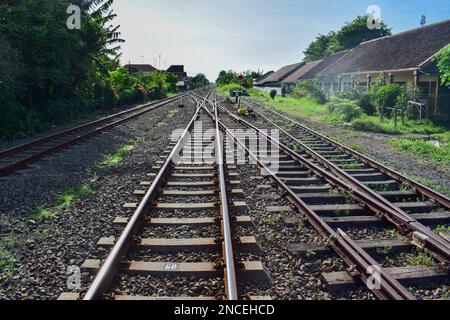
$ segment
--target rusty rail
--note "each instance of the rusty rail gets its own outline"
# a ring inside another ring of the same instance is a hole
[[[420,193],[450,210],[450,199],[442,194],[413,180],[406,177],[400,173],[393,170],[362,154],[357,152],[346,146],[327,137],[292,119],[259,103],[253,101],[251,102],[281,117],[286,120],[291,122],[308,132],[324,140],[335,147],[341,149],[345,153],[376,169],[394,179],[401,182],[409,185]]]
[[[268,167],[260,161],[258,157],[252,152],[219,120],[217,120],[220,126],[255,162],[258,168],[284,191],[287,195],[289,200],[310,223],[320,235],[329,240],[334,249],[350,268],[356,265],[361,280],[367,284],[369,279],[374,275],[369,267],[377,267],[379,273],[380,279],[379,287],[368,287],[378,299],[389,300],[387,299],[404,300],[415,300],[415,297],[385,270],[372,259],[368,254],[341,231],[337,233],[319,216],[290,188]],[[283,146],[263,135],[270,142],[282,148]],[[251,128],[257,132],[260,130]],[[230,115],[227,110],[222,109]]]
[[[180,96],[172,97],[164,100],[142,106],[129,110],[98,120],[52,135],[0,152],[0,158],[16,154],[22,151],[67,135],[94,125],[103,123],[109,120],[131,113],[131,115],[100,127],[95,128],[87,133],[79,135],[72,139],[38,153],[15,162],[9,165],[0,168],[0,177],[4,176],[24,167],[28,164],[33,162],[41,158],[46,155],[51,154],[57,151],[65,148],[78,142],[101,132],[114,126],[118,125],[154,110],[169,103],[173,102],[185,95]]]
[[[438,236],[432,231],[414,219],[401,209],[394,205],[388,200],[362,183],[310,148],[294,137],[281,127],[260,113],[255,111],[258,115],[281,131],[296,143],[300,145],[308,154],[320,162],[323,166],[327,168],[337,176],[348,184],[349,189],[344,189],[348,194],[358,200],[368,204],[371,209],[378,214],[397,226],[400,230],[408,230],[410,239],[418,238],[425,243],[425,246],[437,254],[441,261],[449,262],[450,258],[450,247],[448,241]],[[308,165],[309,161],[303,158],[302,162]],[[340,183],[338,179],[334,181],[344,187],[344,185]],[[321,173],[329,176],[328,172],[324,171]],[[420,236],[425,234],[425,237]],[[245,121],[239,118],[241,121]],[[355,192],[356,190],[361,192]]]
[[[223,253],[226,267],[225,272],[226,293],[229,300],[238,300],[238,293],[236,280],[235,263],[232,242],[232,235],[228,205],[226,183],[224,166],[223,155],[223,139],[219,127],[217,102],[216,97],[213,105],[214,113],[214,119],[216,128],[215,132],[216,138],[216,151],[217,165],[219,169],[220,195],[220,208],[222,219],[223,247]],[[205,109],[209,115],[209,110],[204,106]]]
[[[199,104],[198,108],[183,133],[167,158],[158,174],[151,185],[144,198],[130,219],[127,225],[105,261],[102,265],[89,289],[82,300],[92,300],[99,299],[106,291],[109,287],[119,267],[120,262],[132,243],[134,237],[142,224],[143,220],[145,216],[152,206],[153,201],[159,188],[173,165],[173,160],[179,152],[184,144],[188,133],[197,118],[202,107],[202,104]]]

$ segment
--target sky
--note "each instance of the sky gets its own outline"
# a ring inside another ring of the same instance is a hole
[[[115,23],[121,25],[122,38],[127,41],[122,45],[122,63],[146,63],[164,69],[173,64],[184,64],[189,76],[204,73],[211,81],[215,81],[220,70],[234,70],[240,72],[248,69],[265,71],[276,70],[285,65],[301,61],[305,49],[317,36],[339,28],[359,15],[365,14],[369,5],[377,5],[381,10],[381,17],[395,33],[418,27],[422,14],[426,15],[428,24],[450,18],[450,0],[334,0],[225,0],[116,0],[114,7],[117,16]]]

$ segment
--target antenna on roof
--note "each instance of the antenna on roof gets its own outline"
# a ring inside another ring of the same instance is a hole
[[[426,16],[424,15],[422,15],[420,23],[421,26],[425,26],[426,24]]]

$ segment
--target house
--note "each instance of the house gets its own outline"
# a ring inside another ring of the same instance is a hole
[[[272,71],[267,72],[260,77],[254,81],[254,85],[258,85],[264,83],[264,80],[268,78],[270,75],[274,73],[273,69]]]
[[[284,79],[282,81],[283,84],[285,84],[290,87],[294,85],[298,82],[299,82],[302,77],[308,72],[314,68],[320,63],[323,61],[321,60],[317,61],[316,61],[303,64],[301,67]]]
[[[424,26],[396,34],[365,42],[347,52],[316,75],[327,97],[331,96],[335,91],[342,91],[349,87],[366,89],[383,74],[389,83],[405,83],[409,82],[421,88],[421,102],[426,103],[429,115],[450,114],[450,90],[446,87],[439,84],[439,73],[436,65],[433,61],[433,57],[450,42],[450,19],[441,22]]]
[[[179,82],[186,82],[188,77],[187,78],[187,74],[184,69],[184,65],[171,65],[166,71],[175,74],[178,78]]]
[[[128,70],[131,73],[137,73],[141,72],[145,74],[149,74],[159,70],[149,64],[128,64],[123,67]]]
[[[311,80],[316,79],[317,75],[329,66],[334,63],[350,51],[348,50],[344,51],[332,54],[321,60],[301,76],[299,78],[297,81],[306,80]]]
[[[304,62],[300,62],[283,67],[277,71],[270,74],[262,80],[258,80],[255,84],[255,88],[267,92],[274,90],[280,95],[282,94],[282,81],[284,80],[304,65]]]

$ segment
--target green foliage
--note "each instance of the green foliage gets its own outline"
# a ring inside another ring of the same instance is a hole
[[[270,96],[272,100],[273,99],[274,100],[277,95],[277,91],[274,89],[273,88],[270,92]]]
[[[367,28],[367,22],[368,16],[358,16],[356,19],[342,27],[339,31],[335,32],[333,31],[325,35],[319,35],[308,47],[304,52],[306,62],[322,59],[331,54],[344,50],[351,49],[363,42],[386,36],[391,34],[391,29],[389,29],[385,23],[381,22],[381,28],[371,30]]]
[[[325,35],[323,35],[319,34],[316,38],[307,48],[304,52],[305,57],[304,60],[306,62],[316,61],[324,58],[328,49],[330,42],[331,39],[335,36],[335,32],[330,32],[329,34]]]
[[[325,96],[319,85],[316,81],[308,80],[306,81],[302,81],[294,86],[290,95],[291,97],[298,98],[308,98],[313,99],[319,103],[323,103],[326,101]]]
[[[404,259],[407,264],[413,266],[426,266],[433,267],[435,263],[435,260],[432,254],[428,251],[422,249],[416,248],[412,254],[405,253],[401,253],[400,256],[403,260]]]
[[[365,114],[369,115],[373,115],[376,111],[375,107],[372,102],[370,92],[365,91],[360,88],[347,88],[342,92],[336,92],[335,95],[337,98],[350,100],[354,101],[358,104]]]
[[[27,212],[27,219],[33,220],[38,222],[44,220],[48,219],[52,219],[56,217],[57,213],[48,209],[44,208],[40,206],[35,208],[31,209]]]
[[[327,105],[328,111],[333,114],[337,116],[341,121],[349,122],[353,120],[362,116],[363,114],[362,110],[353,100],[342,99],[334,97],[330,101]]]
[[[408,119],[418,119],[420,115],[416,107],[412,105],[408,105],[408,101],[417,101],[420,95],[420,89],[412,84],[411,83],[407,83],[402,86],[401,92],[397,100],[397,106],[407,112],[405,114]]]
[[[231,70],[227,71],[221,71],[216,81],[216,85],[220,87],[221,86],[228,85],[234,83],[238,83],[239,81],[239,79],[237,73]]]
[[[81,186],[76,188],[72,188],[65,191],[62,195],[58,196],[58,201],[62,204],[60,205],[64,207],[68,207],[70,206],[75,202],[84,197],[88,195],[93,191],[91,187],[88,185],[83,185]]]
[[[401,85],[393,83],[388,84],[377,86],[371,91],[372,99],[373,102],[376,107],[379,114],[383,114],[389,117],[393,111],[386,108],[396,108],[398,99],[402,92]]]
[[[121,148],[115,153],[111,155],[107,156],[106,160],[102,163],[101,163],[99,167],[104,168],[108,168],[116,166],[122,161],[124,156],[133,150],[134,150],[135,146],[133,142],[132,142],[127,145]]]
[[[209,85],[209,81],[206,77],[205,75],[200,73],[201,74],[198,74],[194,77],[190,77],[188,81],[190,88],[191,89],[195,89],[204,87]]]
[[[122,42],[116,28],[110,25],[115,16],[110,8],[114,1],[95,1],[91,0],[75,1],[82,9],[82,30],[69,30],[66,25],[67,16],[65,12],[70,4],[70,0],[25,0],[23,1],[3,1],[0,5],[0,45],[1,77],[0,81],[6,90],[1,89],[0,103],[5,107],[2,111],[0,137],[15,138],[31,133],[54,124],[65,123],[74,116],[96,108],[93,99],[95,84],[95,73],[97,69],[106,65],[112,66],[117,58],[117,53],[120,48],[117,44]]]
[[[446,132],[447,128],[439,126],[429,121],[419,120],[406,120],[404,124],[399,122],[396,128],[395,126],[394,119],[389,119],[385,118],[382,122],[377,116],[364,116],[359,119],[352,120],[352,126],[355,130],[381,133],[392,134],[405,134],[409,133],[420,134],[437,134],[441,133]]]
[[[390,140],[390,144],[395,148],[401,150],[407,151],[419,156],[420,156],[443,163],[450,163],[450,145],[447,143],[443,143],[442,146],[438,146],[435,144],[433,144],[429,141],[421,139],[416,139],[402,138],[400,139],[394,139]]]
[[[449,234],[450,234],[450,225],[440,225],[436,227],[434,231],[437,235],[440,235],[440,233]]]
[[[236,83],[243,87],[248,89],[253,87],[253,81],[258,78],[262,75],[262,71],[254,71],[248,70],[239,74],[234,71],[231,70],[227,71],[221,71],[216,81],[216,85],[220,87],[226,85]],[[239,75],[241,75],[245,78],[243,80],[239,80]]]
[[[71,188],[66,190],[61,194],[57,198],[57,202],[53,205],[49,207],[44,207],[40,206],[33,208],[28,211],[26,215],[27,219],[30,219],[39,222],[43,220],[52,219],[54,218],[64,210],[68,208],[75,202],[88,195],[93,191],[91,187],[85,184],[75,188]]]
[[[162,98],[170,91],[175,92],[177,79],[175,75],[162,72],[149,75],[128,75],[118,64],[121,40],[118,27],[114,26],[115,13],[111,10],[114,0],[28,0],[18,1],[4,0],[0,4],[0,138],[15,139],[44,130],[53,125],[66,124],[70,121],[81,116],[94,113],[98,110],[112,110],[115,106],[133,103],[149,98]],[[66,10],[71,3],[79,5],[82,12],[82,28],[78,30],[69,30],[66,25]]]
[[[397,108],[400,110],[406,110],[407,116],[411,119],[417,118],[415,109],[407,109],[408,101],[416,101],[420,94],[420,90],[409,83],[403,84],[392,83],[386,84],[383,75],[375,85],[369,91],[370,100],[377,109],[378,113],[389,117],[392,114],[392,110],[386,108]]]
[[[23,240],[22,242],[16,235],[9,235],[3,236],[0,240],[0,276],[4,272],[9,272],[13,271],[16,266],[16,258],[13,252],[14,248],[22,244]],[[0,227],[8,227],[2,222],[0,225]]]
[[[356,119],[352,121],[352,126],[355,130],[369,132],[382,133],[393,134],[397,134],[401,133],[399,129],[397,129],[390,125],[385,122],[380,122],[379,118],[377,117],[361,117],[363,118]]]
[[[450,44],[444,48],[435,56],[433,61],[437,62],[437,65],[441,75],[441,83],[446,86],[450,88]]]
[[[236,83],[231,83],[229,84],[223,85],[218,87],[217,90],[217,91],[219,95],[228,96],[230,91],[235,91],[242,90],[245,88],[240,85]]]

